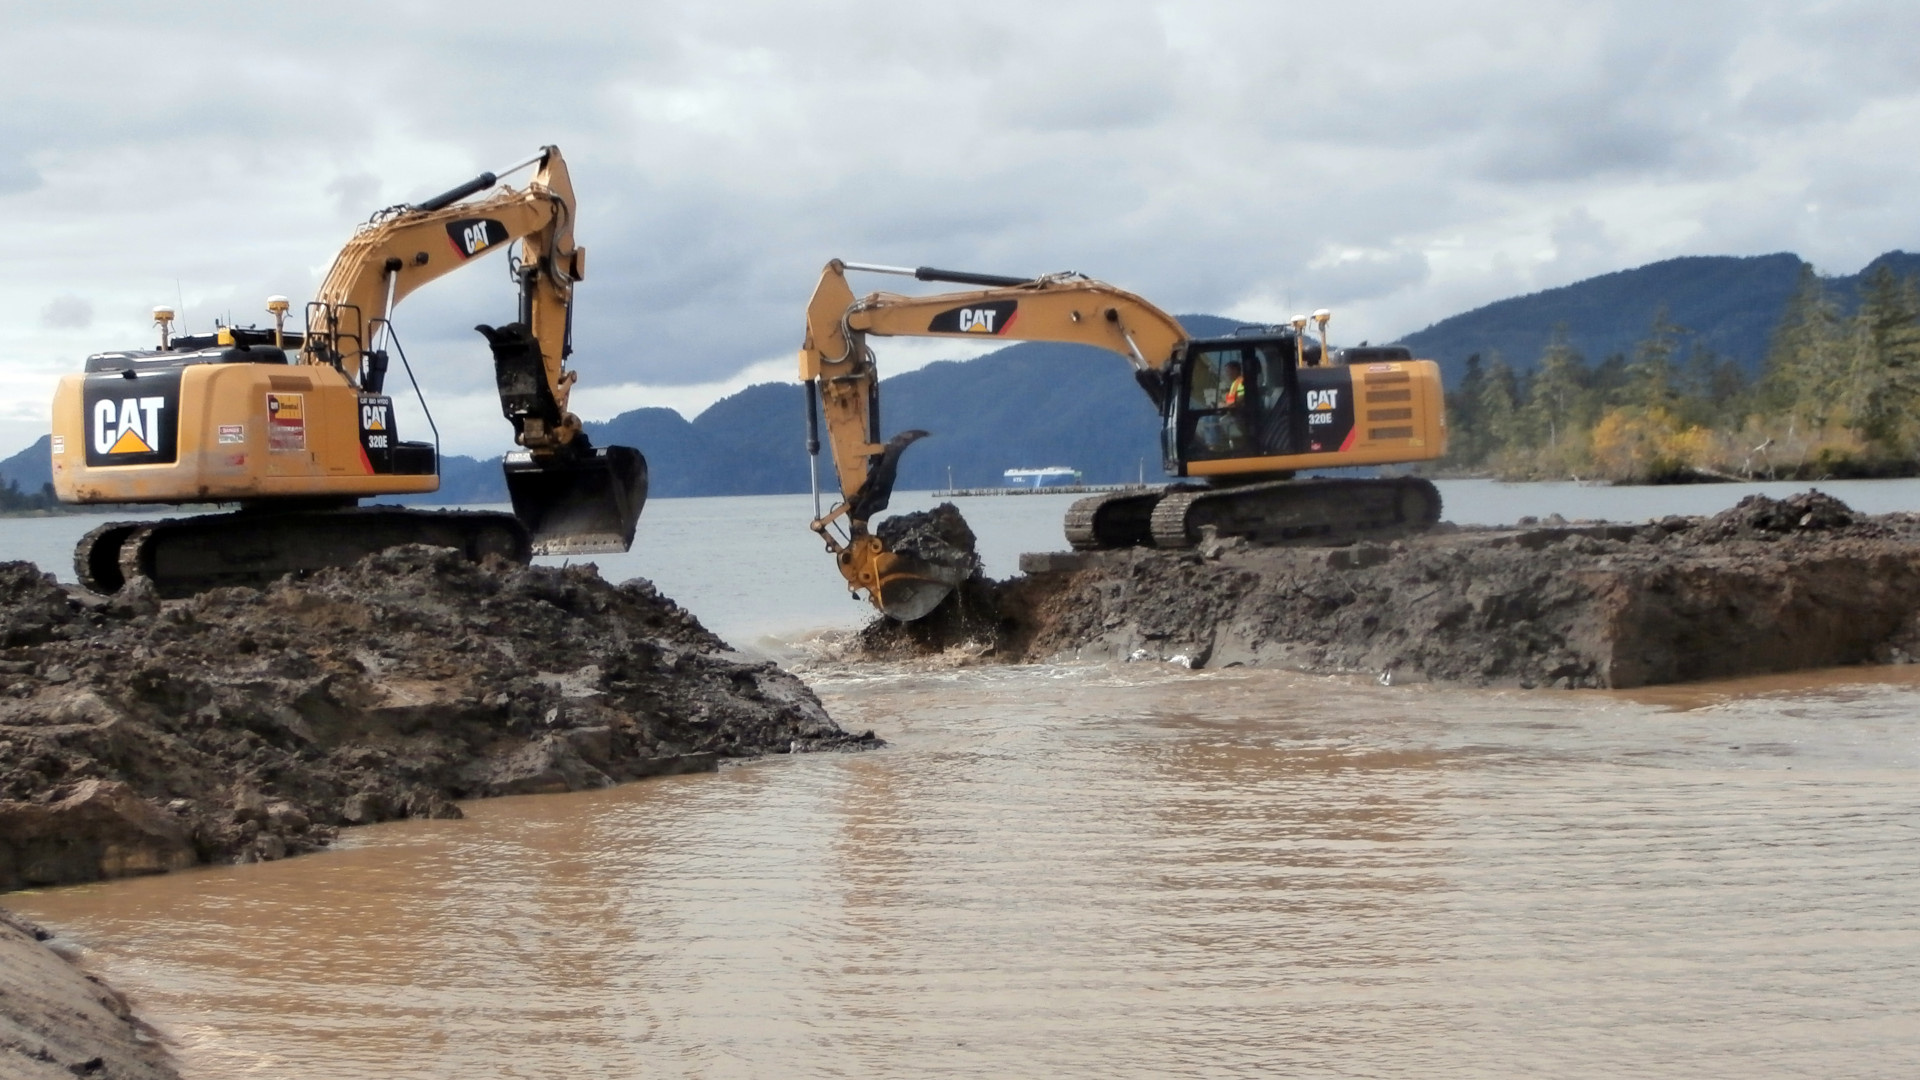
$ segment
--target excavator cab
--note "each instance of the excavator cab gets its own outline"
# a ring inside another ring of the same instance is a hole
[[[1191,341],[1170,366],[1163,408],[1163,451],[1169,476],[1220,479],[1283,475],[1299,470],[1430,461],[1445,452],[1445,432],[1438,369],[1431,361],[1415,360],[1403,346],[1339,349],[1323,360],[1321,346],[1289,327],[1257,328],[1228,337]],[[1229,385],[1238,379],[1241,389],[1229,394]]]
[[[526,450],[507,455],[502,465],[514,513],[531,535],[534,555],[563,556],[625,552],[630,548],[648,491],[648,471],[645,459],[637,449],[618,445],[559,455],[543,463]],[[585,442],[584,434],[574,441]]]

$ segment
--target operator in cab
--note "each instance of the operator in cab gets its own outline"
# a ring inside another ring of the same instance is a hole
[[[1229,360],[1223,365],[1221,379],[1224,387],[1220,399],[1221,414],[1220,427],[1228,452],[1242,451],[1247,445],[1247,426],[1242,417],[1248,402],[1243,366],[1238,360]]]

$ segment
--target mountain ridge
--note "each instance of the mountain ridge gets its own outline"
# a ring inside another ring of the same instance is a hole
[[[1518,371],[1530,371],[1557,329],[1564,327],[1570,344],[1595,364],[1614,354],[1627,355],[1646,335],[1656,313],[1664,308],[1669,319],[1687,330],[1682,348],[1700,345],[1736,362],[1751,376],[1762,370],[1770,337],[1806,263],[1791,252],[1759,256],[1683,256],[1587,278],[1577,282],[1501,300],[1451,316],[1398,339],[1418,355],[1440,361],[1450,384],[1457,378],[1467,357],[1477,353],[1490,362],[1496,355]],[[1822,278],[1841,310],[1852,310],[1862,282],[1883,264],[1902,277],[1920,274],[1920,255],[1897,250],[1881,254],[1855,274]]]
[[[883,379],[883,434],[919,427],[933,434],[902,457],[900,490],[998,486],[1006,468],[1064,466],[1080,470],[1089,484],[1159,477],[1158,416],[1117,357],[1093,347],[1027,341],[966,361],[942,361]],[[1449,383],[1457,382],[1469,355],[1499,356],[1518,371],[1530,370],[1557,329],[1592,363],[1632,351],[1661,309],[1687,332],[1681,348],[1706,347],[1756,375],[1764,362],[1769,339],[1806,263],[1791,252],[1756,256],[1689,256],[1670,259],[1501,300],[1441,320],[1398,340],[1419,355],[1439,361]],[[584,426],[595,443],[638,446],[648,458],[654,497],[788,493],[808,490],[803,389],[798,383],[761,383],[730,393],[690,420],[670,408],[644,407]],[[443,458],[441,491],[398,501],[420,504],[505,502],[506,495],[497,460],[451,455]],[[1903,276],[1920,275],[1920,255],[1894,249],[1875,258],[1856,274],[1823,278],[1840,309],[1851,310],[1865,278],[1883,265]],[[51,478],[45,438],[0,463],[0,481],[33,493]],[[1229,333],[1240,323],[1212,315],[1182,315],[1179,319],[1196,338]],[[822,483],[831,488],[830,462],[822,461]]]

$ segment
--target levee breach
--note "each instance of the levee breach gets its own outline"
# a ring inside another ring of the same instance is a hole
[[[1022,575],[1001,583],[976,579],[933,615],[912,625],[876,620],[860,637],[865,655],[892,657],[966,647],[993,659],[1015,662],[1063,659],[1172,661],[1194,667],[1267,666],[1481,686],[1621,688],[1851,664],[1908,662],[1920,646],[1920,514],[1863,517],[1816,491],[1778,501],[1755,495],[1716,517],[1672,517],[1644,524],[1558,523],[1499,529],[1442,527],[1411,540],[1333,548],[1257,548],[1212,540],[1187,553],[1147,550],[1026,555]]]

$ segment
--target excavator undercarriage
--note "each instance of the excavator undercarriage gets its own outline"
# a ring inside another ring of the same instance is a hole
[[[1237,537],[1259,545],[1341,545],[1364,539],[1388,539],[1431,527],[1441,519],[1441,496],[1432,482],[1417,478],[1317,479],[1279,480],[1228,487],[1177,485],[1153,492],[1119,491],[1075,501],[1065,519],[1066,538],[1075,550],[1089,551],[1141,546],[1174,549],[1193,547],[1211,530],[1220,538]]]
[[[138,576],[149,579],[163,598],[178,598],[226,586],[262,587],[287,574],[345,565],[381,550],[409,543],[457,549],[475,563],[492,556],[525,564],[533,553],[528,530],[512,515],[481,511],[423,511],[377,506],[289,510],[283,507],[147,521],[108,523],[87,533],[75,548],[75,570],[80,583],[96,592],[110,595]]]

